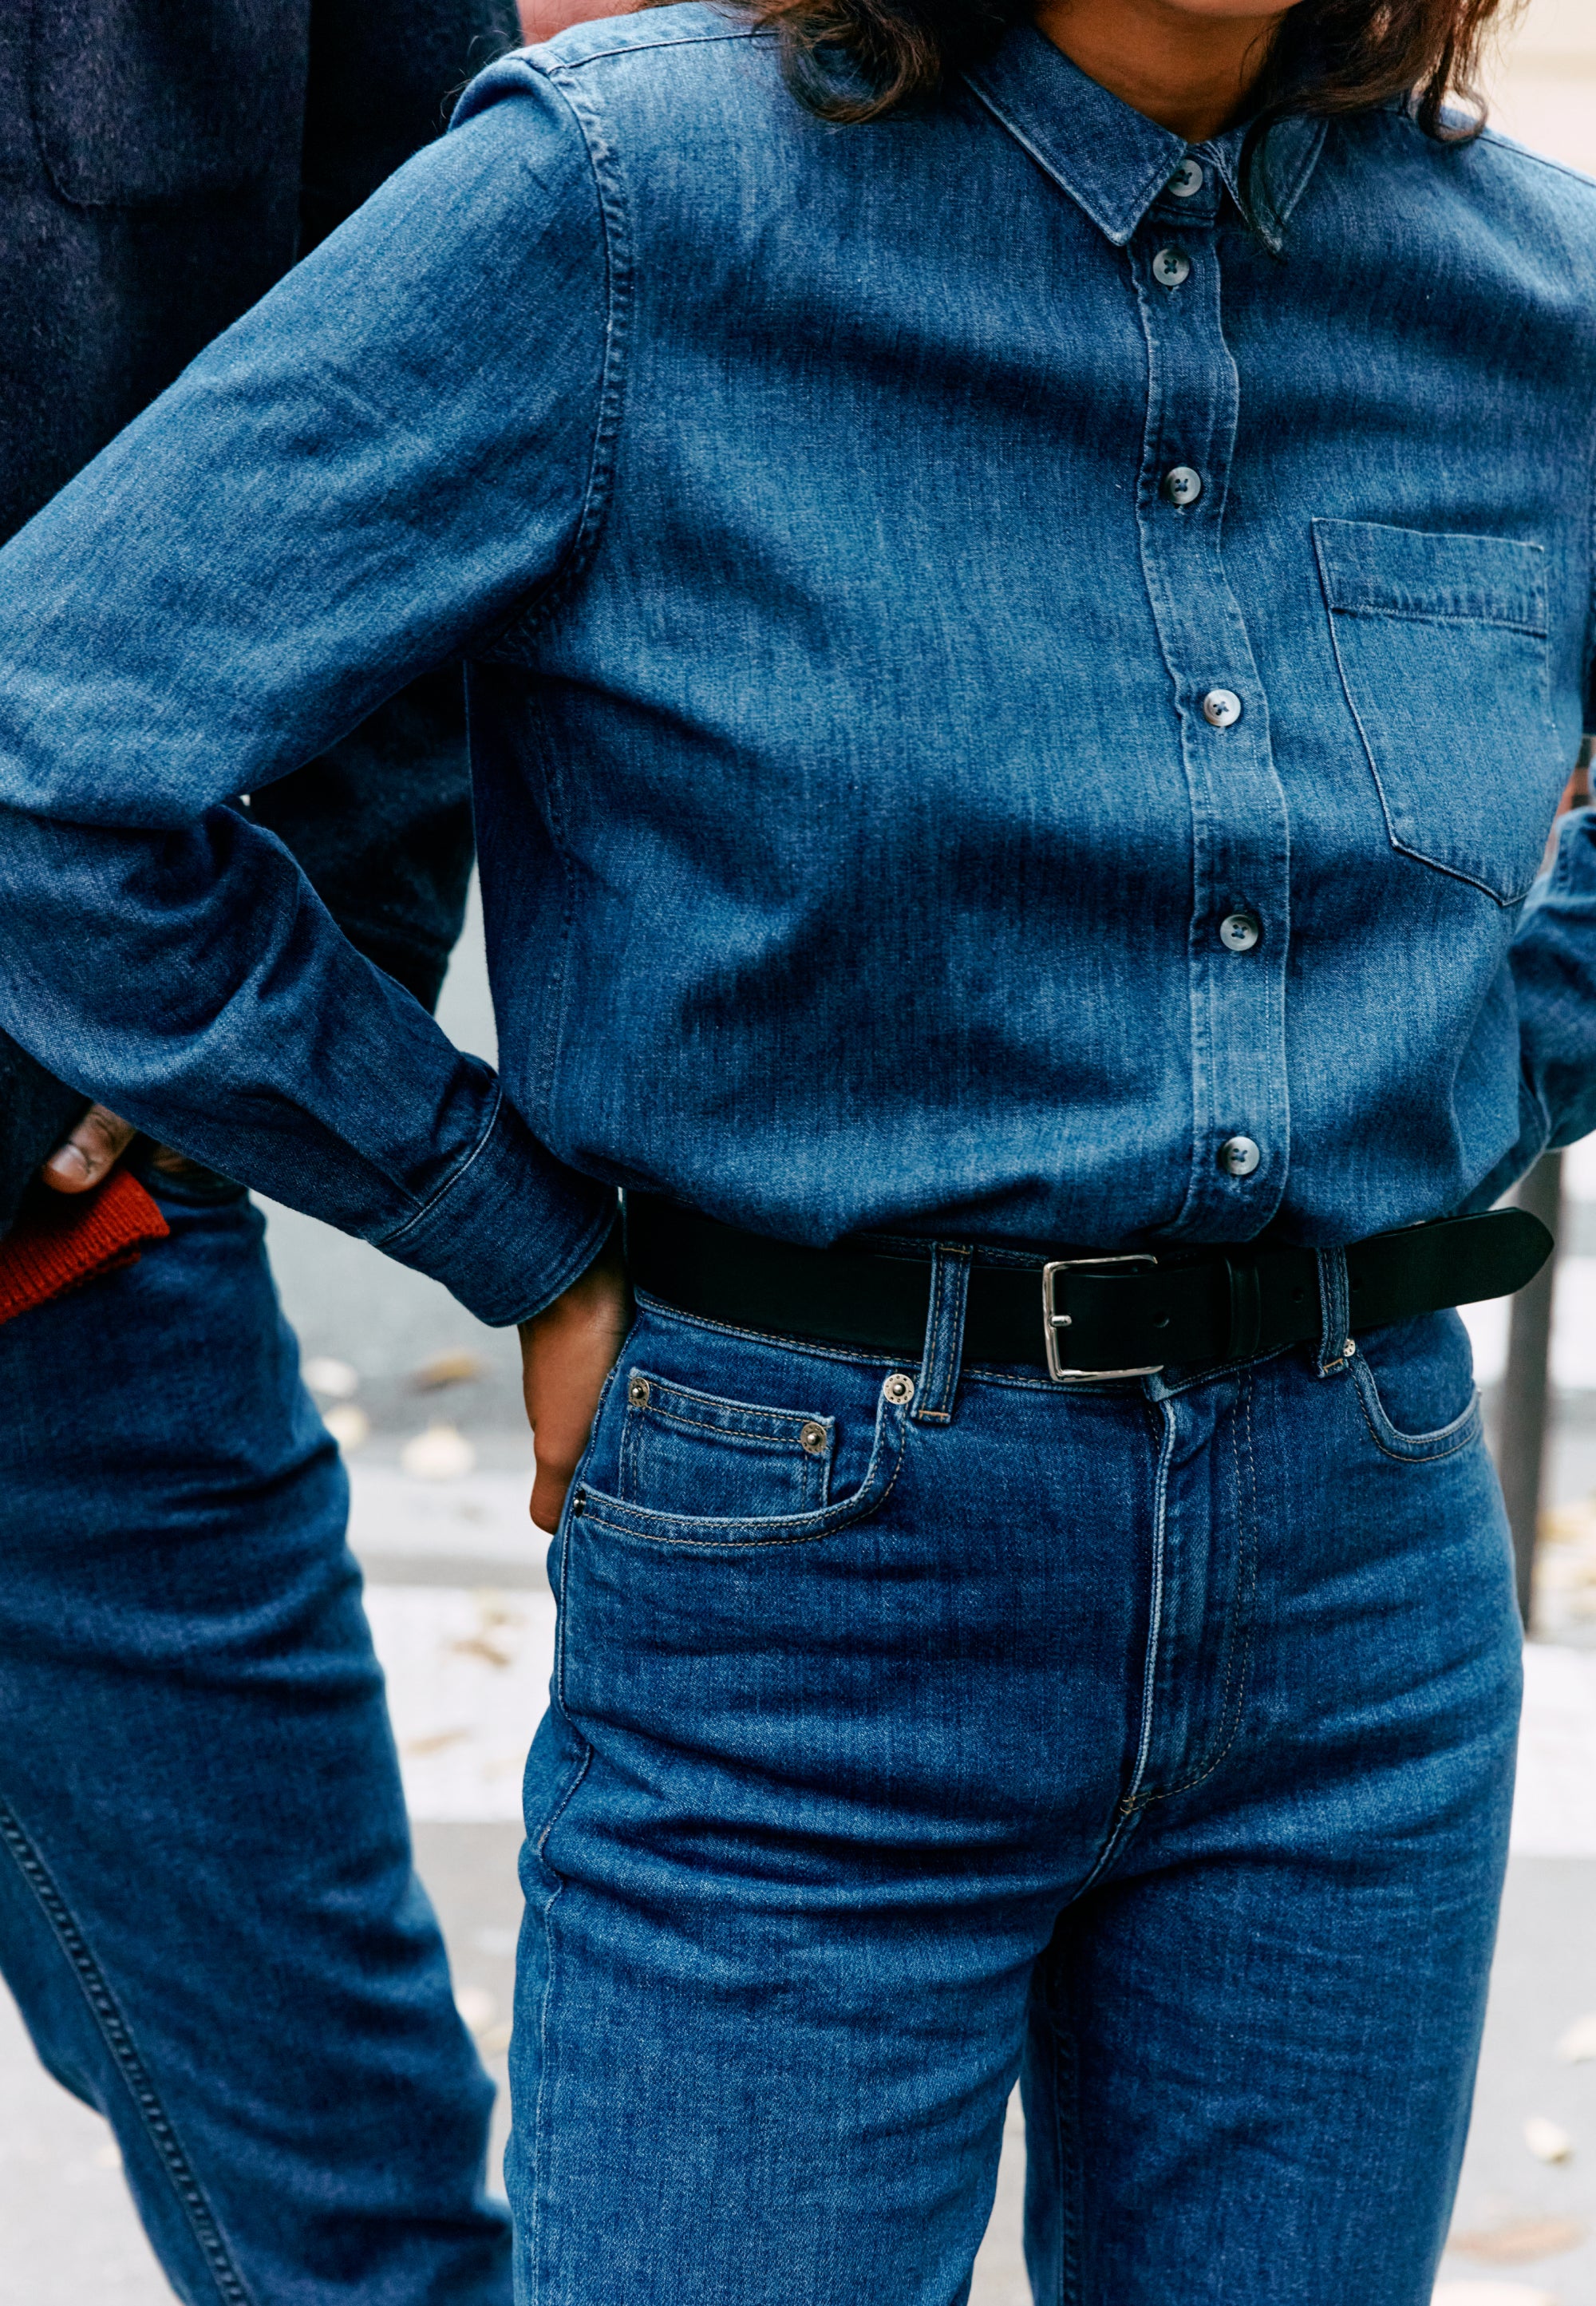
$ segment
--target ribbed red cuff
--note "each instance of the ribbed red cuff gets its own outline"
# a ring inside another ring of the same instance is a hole
[[[40,1191],[31,1193],[10,1233],[0,1243],[0,1323],[122,1265],[135,1261],[142,1245],[166,1238],[170,1230],[153,1200],[134,1177],[119,1168],[92,1195],[74,1196]]]

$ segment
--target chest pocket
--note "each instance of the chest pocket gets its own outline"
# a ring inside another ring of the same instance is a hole
[[[1473,884],[1503,905],[1522,898],[1533,880],[1566,773],[1549,704],[1546,554],[1537,544],[1490,537],[1424,533],[1363,523],[1317,518],[1313,524],[1316,551],[1344,689],[1378,790],[1392,846],[1398,851]]]

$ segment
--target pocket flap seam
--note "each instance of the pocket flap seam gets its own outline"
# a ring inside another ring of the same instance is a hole
[[[1416,621],[1482,624],[1515,629],[1543,639],[1549,630],[1545,549],[1532,542],[1468,534],[1416,531],[1374,524],[1315,517],[1312,523],[1315,548],[1327,602],[1333,614],[1393,617]]]

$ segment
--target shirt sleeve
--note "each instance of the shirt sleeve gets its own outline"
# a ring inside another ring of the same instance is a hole
[[[406,682],[463,653],[556,584],[584,544],[608,332],[604,227],[581,128],[543,73],[508,58],[479,81],[455,131],[419,156],[201,358],[0,554],[0,1025],[59,1076],[188,1152],[436,1276],[485,1320],[508,1323],[541,1308],[590,1261],[613,1218],[613,1193],[559,1164],[532,1135],[486,1066],[457,1052],[416,1002],[348,944],[280,841],[225,805],[320,754]]]
[[[1596,1130],[1596,808],[1571,811],[1563,820],[1551,869],[1537,884],[1526,904],[1509,954],[1518,1012],[1521,1057],[1520,1130],[1516,1143],[1471,1197],[1471,1208],[1486,1209],[1523,1174],[1543,1151],[1570,1144]]]

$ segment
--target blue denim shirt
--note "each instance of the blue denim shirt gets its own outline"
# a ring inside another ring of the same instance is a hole
[[[1279,251],[1236,213],[1237,134],[1192,150],[1094,85],[1028,27],[936,106],[867,128],[822,125],[785,94],[769,42],[690,6],[576,30],[481,77],[454,125],[212,348],[0,555],[0,1021],[55,1069],[187,1149],[435,1273],[490,1320],[526,1315],[576,1275],[608,1227],[616,1183],[649,1186],[740,1225],[817,1243],[875,1230],[1082,1246],[1353,1237],[1486,1200],[1544,1145],[1596,1126],[1596,836],[1572,818],[1552,876],[1531,892],[1585,716],[1596,479],[1596,187],[1498,139],[1443,148],[1395,110],[1280,126],[1270,149]],[[293,770],[418,670],[469,654],[474,776],[503,1088],[344,943],[280,846],[220,803]]]

